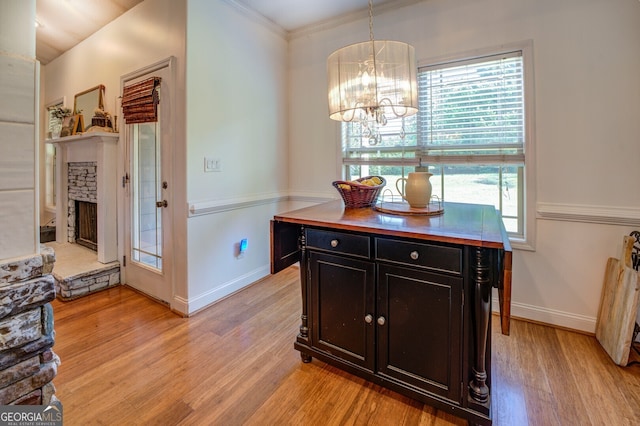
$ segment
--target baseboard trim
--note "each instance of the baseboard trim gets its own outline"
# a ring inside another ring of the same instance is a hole
[[[170,307],[172,311],[179,315],[184,317],[188,317],[188,308],[189,304],[187,299],[179,296],[174,296],[172,303],[170,303]]]
[[[595,334],[596,324],[596,318],[537,306],[514,302],[511,302],[511,315],[512,317],[565,329],[591,334]],[[497,297],[492,299],[493,312],[499,312],[499,302]]]
[[[270,274],[270,265],[266,265],[234,279],[198,296],[189,299],[186,303],[186,308],[184,312],[189,316],[193,315],[198,311],[208,307],[213,304],[225,298]]]

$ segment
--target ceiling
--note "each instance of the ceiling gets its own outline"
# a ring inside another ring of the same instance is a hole
[[[40,24],[36,29],[36,58],[44,65],[56,58],[143,0],[36,0],[36,20]],[[258,13],[288,32],[357,11],[365,11],[369,0],[223,0],[229,3],[234,3]],[[378,4],[399,2],[398,0],[373,0],[374,6]]]
[[[46,64],[74,46],[143,0],[36,0],[36,57],[42,64]]]

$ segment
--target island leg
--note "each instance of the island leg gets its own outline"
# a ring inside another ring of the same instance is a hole
[[[489,395],[489,389],[487,385],[486,358],[490,313],[491,284],[489,274],[489,262],[488,255],[485,249],[478,247],[475,253],[475,263],[471,266],[474,271],[473,316],[474,350],[473,377],[469,385],[470,396],[476,401],[480,403],[484,403],[488,401]]]
[[[308,316],[308,304],[307,271],[308,265],[306,253],[306,243],[304,226],[302,225],[299,238],[300,256],[300,272],[301,290],[302,306],[301,323],[299,330],[298,341],[308,344],[309,339]],[[311,356],[303,352],[300,353],[301,359],[305,364],[311,362],[312,358]]]

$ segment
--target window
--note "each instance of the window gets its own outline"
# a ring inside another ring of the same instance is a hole
[[[394,181],[412,171],[430,171],[433,194],[446,201],[495,205],[502,213],[505,226],[513,241],[526,241],[532,232],[531,224],[527,222],[527,206],[532,206],[533,191],[527,191],[525,183],[531,179],[532,144],[531,125],[532,98],[530,76],[530,45],[508,48],[501,51],[445,61],[418,67],[419,113],[413,116],[389,121],[385,127],[365,120],[342,124],[343,162],[346,180],[369,175],[382,175],[388,180],[383,195],[399,197]]]
[[[45,146],[45,204],[47,209],[55,213],[56,199],[56,154],[55,145],[47,143]],[[49,104],[46,108],[46,113],[45,117],[46,121],[46,138],[51,139],[54,131],[54,127],[59,125],[59,120],[53,116],[52,111],[57,108],[64,106],[64,100],[59,100]]]

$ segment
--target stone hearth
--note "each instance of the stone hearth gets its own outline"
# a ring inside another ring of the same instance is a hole
[[[105,264],[97,261],[96,253],[90,249],[77,244],[51,242],[45,245],[56,251],[56,263],[52,273],[55,283],[57,297],[63,301],[75,299],[120,284],[120,263],[116,261]]]

